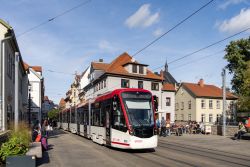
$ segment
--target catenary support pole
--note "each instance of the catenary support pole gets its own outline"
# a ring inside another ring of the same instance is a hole
[[[226,77],[226,72],[225,67],[222,72],[222,78],[223,92],[223,136],[226,136],[226,87],[225,83]]]

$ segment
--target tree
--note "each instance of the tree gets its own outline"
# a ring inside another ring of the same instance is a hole
[[[56,119],[58,117],[59,111],[58,109],[53,109],[49,111],[48,114],[48,118],[51,119]]]
[[[250,85],[249,87],[250,71],[250,37],[247,39],[242,39],[235,41],[230,42],[230,44],[226,47],[225,51],[227,52],[224,58],[228,61],[228,65],[226,66],[229,71],[233,76],[231,83],[232,83],[232,88],[239,97],[239,104],[240,110],[250,110]]]

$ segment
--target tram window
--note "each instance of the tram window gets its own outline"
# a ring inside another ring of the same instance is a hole
[[[75,110],[73,108],[71,111],[71,123],[75,123]]]
[[[100,126],[102,126],[103,127],[105,123],[105,111],[103,105],[100,106],[102,106],[100,110]]]
[[[115,129],[125,132],[127,131],[126,123],[125,122],[125,118],[119,102],[118,100],[117,105],[117,109],[115,110],[113,110],[113,116],[112,127]]]
[[[93,125],[96,126],[100,126],[100,110],[98,107],[97,109],[93,109]]]

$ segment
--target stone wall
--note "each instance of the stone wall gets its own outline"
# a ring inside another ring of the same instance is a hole
[[[234,134],[238,132],[238,126],[226,126],[226,136],[234,136]],[[212,128],[212,134],[215,135],[222,135],[223,127],[222,125],[213,125]]]
[[[10,131],[5,131],[7,132],[1,132],[0,135],[0,147],[2,144],[3,143],[7,141],[10,134]]]

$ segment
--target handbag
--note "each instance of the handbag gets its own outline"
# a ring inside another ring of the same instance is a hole
[[[35,140],[35,142],[40,142],[41,140],[41,134],[38,134]]]

